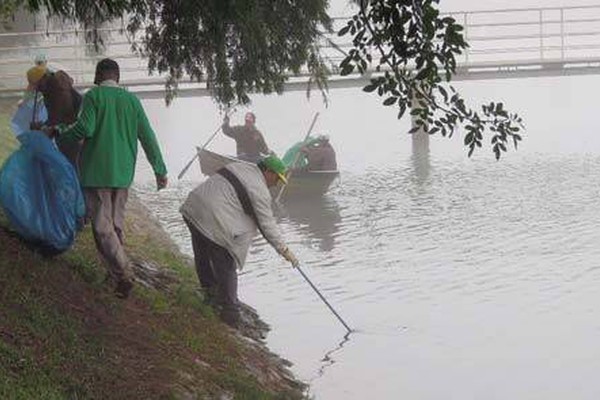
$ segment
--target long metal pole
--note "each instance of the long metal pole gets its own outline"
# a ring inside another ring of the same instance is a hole
[[[180,178],[181,179],[199,155],[199,151],[197,151],[195,155],[185,166],[179,174],[177,177],[179,181]],[[219,125],[219,126],[215,131],[204,144],[200,149],[203,150],[214,138],[217,134],[222,128],[222,125]],[[235,107],[231,112],[226,113],[226,116],[230,116],[236,111]]]
[[[321,299],[328,307],[337,318],[343,325],[350,334],[352,330],[335,310],[311,281],[306,275],[300,267],[301,266],[297,266],[296,269],[300,272],[303,277],[309,284],[312,288],[318,295]]]

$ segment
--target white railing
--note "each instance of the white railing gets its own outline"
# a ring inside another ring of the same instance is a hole
[[[465,37],[472,47],[466,55],[466,62],[474,61],[471,57],[482,58],[487,55],[499,54],[513,51],[525,54],[528,58],[540,61],[548,59],[561,60],[593,56],[597,58],[600,54],[600,44],[598,40],[600,33],[599,25],[600,19],[600,5],[590,5],[590,6],[513,9],[471,12],[467,11],[453,14],[465,27],[466,33]],[[514,48],[515,44],[519,47]]]
[[[464,36],[470,47],[457,60],[464,71],[469,67],[529,63],[571,61],[600,60],[600,4],[574,7],[557,7],[510,9],[483,11],[460,11],[447,13],[464,27]],[[335,38],[336,45],[346,51],[352,47],[349,37]],[[337,54],[337,60],[342,60],[341,56]],[[344,24],[342,19],[339,26]]]
[[[562,73],[578,70],[582,73],[600,73],[600,5],[512,9],[484,11],[464,11],[447,13],[465,27],[464,35],[470,47],[459,59],[459,78],[478,77],[483,71],[488,78],[521,71],[536,71],[540,74]],[[92,82],[95,63],[101,58],[108,56],[117,60],[122,68],[122,81],[129,86],[161,86],[164,82],[164,77],[147,75],[147,62],[132,52],[130,40],[121,26],[101,30],[107,41],[103,54],[96,54],[92,45],[85,43],[83,31],[74,29],[8,33],[0,33],[0,92],[20,90],[25,84],[25,72],[31,65],[36,54],[45,53],[50,63],[66,70],[72,75],[79,86],[89,86]],[[325,36],[321,43],[322,52],[330,61],[334,75],[344,52],[351,48],[351,38],[347,36],[341,38],[333,34]],[[344,25],[347,18],[337,16],[334,20],[334,27],[337,31]]]

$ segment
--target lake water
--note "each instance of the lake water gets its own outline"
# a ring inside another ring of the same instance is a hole
[[[600,78],[579,77],[470,83],[460,86],[473,101],[501,100],[524,116],[528,130],[523,146],[496,163],[488,147],[468,160],[459,138],[433,137],[429,156],[413,157],[406,123],[395,121],[395,113],[358,89],[333,92],[330,106],[325,109],[317,96],[309,102],[298,92],[279,97],[256,97],[253,107],[269,143],[278,153],[303,136],[315,111],[321,111],[316,131],[329,134],[338,154],[341,178],[323,199],[286,204],[277,212],[281,228],[308,275],[355,332],[345,339],[345,330],[297,272],[287,265],[263,240],[256,240],[240,278],[239,297],[254,307],[272,328],[267,340],[270,348],[294,363],[293,372],[311,385],[310,394],[320,400],[365,399],[598,399],[600,387],[595,375],[600,368],[600,181],[600,142],[594,88],[600,85]],[[166,110],[159,101],[145,103],[162,144],[173,179],[193,154],[193,145],[202,143],[218,126],[220,117],[209,99],[185,99]],[[201,178],[195,165],[185,179],[158,194],[150,189],[147,166],[140,162],[137,189],[185,253],[191,253],[188,234],[176,209]],[[233,152],[234,144],[221,136],[210,146],[218,151]],[[242,120],[240,112],[232,122]]]

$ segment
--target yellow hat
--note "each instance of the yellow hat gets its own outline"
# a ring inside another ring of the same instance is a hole
[[[47,70],[46,67],[42,66],[34,66],[27,71],[27,79],[29,84],[31,85],[35,85],[45,74]]]

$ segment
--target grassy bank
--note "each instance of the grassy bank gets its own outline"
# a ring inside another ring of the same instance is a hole
[[[49,260],[32,251],[7,229],[7,220],[0,215],[0,358],[0,399],[302,399],[302,386],[291,377],[283,361],[271,353],[259,342],[246,339],[220,322],[203,302],[197,287],[197,280],[189,264],[134,198],[128,214],[126,237],[127,250],[136,266],[137,283],[132,297],[125,301],[117,299],[105,282],[105,267],[97,254],[89,227],[80,234],[73,249]],[[0,164],[15,145],[5,126],[10,107],[0,105]]]
[[[15,108],[16,100],[0,100],[0,165],[4,160],[17,146],[17,141],[12,133],[11,133],[9,124],[11,115]]]

